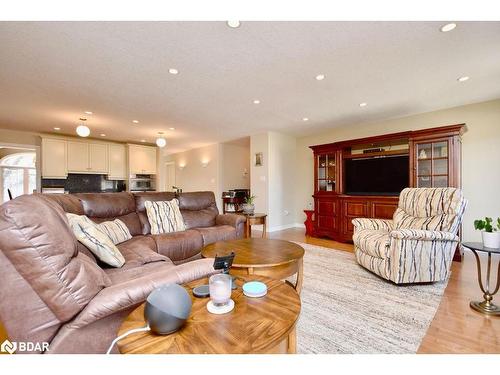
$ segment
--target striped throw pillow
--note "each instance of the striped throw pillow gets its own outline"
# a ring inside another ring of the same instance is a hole
[[[185,224],[179,208],[179,204],[177,199],[173,199],[169,201],[146,201],[145,206],[147,215],[151,228],[151,234],[157,234],[181,231],[185,231]]]
[[[125,224],[120,219],[114,219],[116,220],[103,222],[98,225],[101,230],[108,235],[108,236],[112,241],[115,245],[126,241],[132,238],[129,230]]]
[[[121,267],[125,263],[125,259],[119,250],[108,236],[97,224],[93,222],[86,216],[67,213],[66,214],[70,226],[78,241],[87,247],[98,259],[107,264],[114,267]]]

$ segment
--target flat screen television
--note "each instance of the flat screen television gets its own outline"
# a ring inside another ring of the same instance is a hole
[[[399,155],[401,156],[380,157],[349,159],[345,160],[345,193],[351,195],[398,195],[402,190],[409,185],[409,155]]]

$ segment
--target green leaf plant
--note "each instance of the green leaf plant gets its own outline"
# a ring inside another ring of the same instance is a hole
[[[496,223],[493,223],[493,219],[489,217],[485,217],[484,221],[480,219],[474,221],[474,228],[477,230],[483,230],[490,233],[493,232],[497,232],[495,231],[500,230],[500,218],[497,218],[497,219]]]

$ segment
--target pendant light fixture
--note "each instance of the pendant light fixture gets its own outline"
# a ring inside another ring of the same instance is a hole
[[[83,137],[88,137],[90,134],[90,130],[84,123],[86,120],[86,118],[82,118],[78,119],[82,122],[76,129],[76,132],[78,136]]]
[[[159,132],[158,134],[159,136],[156,140],[156,145],[161,148],[165,147],[167,142],[166,143],[166,139],[163,136],[164,133],[163,132]]]

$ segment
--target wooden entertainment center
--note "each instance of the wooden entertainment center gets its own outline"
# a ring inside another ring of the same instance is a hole
[[[391,219],[398,204],[398,192],[383,194],[369,192],[365,194],[347,194],[346,189],[346,165],[349,159],[363,159],[407,156],[408,173],[408,187],[461,187],[461,136],[466,129],[465,124],[459,124],[415,131],[409,131],[319,145],[309,147],[314,151],[314,235],[320,237],[327,237],[342,242],[351,242],[353,233],[352,219],[361,217]]]

